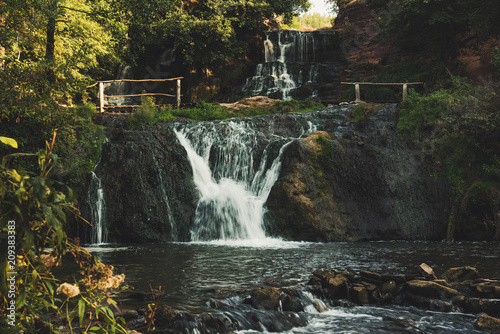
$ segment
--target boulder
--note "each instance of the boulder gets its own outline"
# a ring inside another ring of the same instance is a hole
[[[500,316],[500,299],[494,299],[472,298],[465,298],[463,302],[459,305],[467,312],[474,313],[479,313],[483,312],[495,316]]]
[[[169,306],[161,304],[157,306],[155,314],[155,323],[159,325],[166,325],[171,326],[177,319],[179,315],[179,313]]]
[[[500,329],[500,319],[489,316],[485,314],[481,314],[475,323],[475,328],[481,330],[495,330],[499,331]]]
[[[448,299],[453,297],[457,295],[458,291],[454,289],[447,287],[431,281],[414,280],[406,283],[406,289],[412,293],[424,297],[428,297],[440,299]]]
[[[245,303],[252,305],[255,309],[274,310],[278,310],[280,306],[280,301],[281,293],[279,289],[275,287],[261,287],[251,292],[250,298],[246,299]]]
[[[433,269],[425,263],[422,263],[419,267],[419,272],[427,279],[432,280],[436,280],[437,278],[437,276],[435,274]]]
[[[446,272],[442,274],[442,279],[446,280],[447,282],[455,284],[457,283],[461,283],[465,281],[472,280],[479,278],[479,273],[477,269],[470,266],[451,268],[446,271]]]
[[[317,311],[321,313],[321,312],[325,312],[331,309],[322,301],[318,299],[314,299],[316,300],[313,300],[313,304]]]
[[[359,304],[364,305],[369,304],[370,301],[369,296],[368,290],[364,286],[360,285],[356,285],[351,288],[350,293],[351,299],[355,302]]]
[[[349,288],[349,281],[347,277],[343,275],[339,274],[334,277],[335,278],[329,278],[327,286],[328,296],[333,299],[345,298],[348,296]]]

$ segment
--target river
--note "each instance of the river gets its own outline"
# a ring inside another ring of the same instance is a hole
[[[319,267],[344,271],[356,274],[363,269],[381,273],[402,274],[415,272],[418,265],[424,262],[431,266],[439,277],[447,268],[467,265],[476,267],[483,278],[500,278],[500,245],[496,243],[471,243],[407,242],[403,241],[365,242],[352,243],[346,242],[328,243],[287,242],[274,239],[255,241],[223,241],[157,244],[121,247],[117,246],[105,246],[89,248],[101,261],[115,265],[115,273],[126,273],[128,284],[146,292],[150,285],[154,288],[161,286],[165,292],[162,301],[175,309],[196,313],[220,311],[211,307],[209,302],[215,299],[220,300],[231,291],[238,292],[261,286],[263,280],[273,278],[273,284],[280,286],[305,286],[313,271]],[[306,307],[302,315],[307,319],[307,325],[290,329],[287,333],[474,333],[473,324],[477,316],[458,312],[445,313],[420,310],[412,307],[394,306],[335,306],[329,311],[320,314],[311,307]],[[248,330],[241,333],[266,332],[262,331]]]

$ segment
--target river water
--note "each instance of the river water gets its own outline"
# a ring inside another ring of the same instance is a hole
[[[125,273],[128,284],[146,292],[150,285],[154,288],[161,286],[165,293],[162,301],[176,309],[193,313],[218,312],[208,305],[211,299],[219,299],[228,291],[242,291],[262,285],[263,280],[272,278],[277,286],[305,286],[315,268],[326,268],[358,274],[362,269],[381,273],[402,274],[415,272],[418,265],[424,262],[431,266],[439,277],[447,268],[467,265],[476,267],[483,278],[500,278],[500,245],[496,243],[451,243],[394,241],[390,242],[322,243],[287,242],[274,239],[256,241],[224,241],[158,244],[122,247],[94,247],[88,249],[105,263],[114,264],[116,273]],[[473,324],[477,316],[459,313],[444,313],[419,310],[412,307],[393,306],[387,307],[364,306],[346,307],[337,306],[324,313],[319,313],[307,306],[304,315],[308,321],[306,326],[296,327],[286,333],[475,333]],[[262,331],[248,330],[241,333],[266,332]]]

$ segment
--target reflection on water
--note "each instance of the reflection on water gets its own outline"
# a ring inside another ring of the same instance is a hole
[[[203,243],[172,243],[113,248],[94,248],[90,249],[102,262],[115,265],[115,273],[126,273],[127,283],[141,290],[149,290],[149,284],[154,288],[160,286],[167,293],[162,300],[174,308],[194,312],[210,311],[207,301],[222,290],[242,290],[258,286],[264,279],[273,277],[280,285],[292,285],[306,283],[315,269],[322,268],[342,270],[354,273],[364,270],[386,273],[401,274],[414,272],[419,264],[425,262],[433,268],[438,276],[450,267],[465,266],[475,266],[484,278],[500,278],[500,245],[496,243],[460,243],[400,242],[332,243],[316,243],[288,242],[271,239],[266,244],[209,242]],[[431,312],[408,308],[355,307],[346,309],[336,308],[328,312],[312,316],[307,327],[294,329],[289,333],[321,333],[327,331],[333,333],[387,333],[387,322],[391,323],[395,333],[436,333],[459,332],[462,327],[473,332],[473,327],[464,324],[473,324],[470,315],[448,313],[436,315]],[[368,330],[359,329],[360,324]]]

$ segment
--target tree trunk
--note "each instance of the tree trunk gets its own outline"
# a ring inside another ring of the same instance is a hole
[[[53,83],[55,80],[54,66],[55,64],[55,42],[57,11],[58,13],[58,0],[53,0],[50,4],[47,13],[47,17],[48,19],[46,27],[46,48],[45,59],[48,65],[47,76],[49,82]]]

